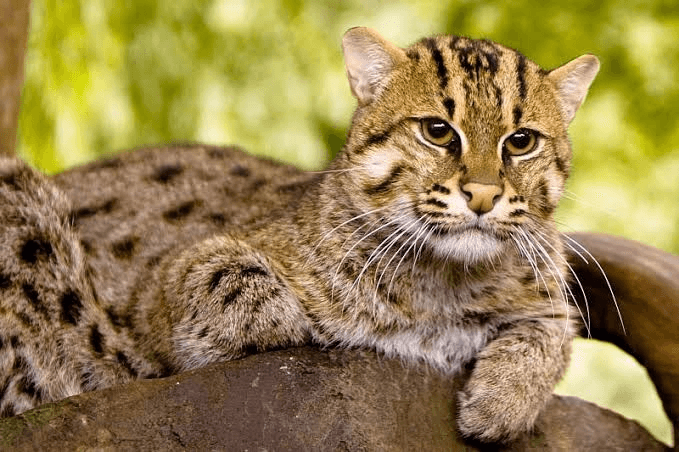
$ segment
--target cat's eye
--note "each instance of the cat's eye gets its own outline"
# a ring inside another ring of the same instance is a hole
[[[513,156],[518,156],[526,154],[535,149],[538,141],[538,133],[532,130],[523,128],[518,130],[504,140],[503,146],[507,153]]]
[[[431,143],[437,146],[447,147],[454,141],[459,142],[459,138],[457,133],[447,122],[437,118],[426,118],[421,120],[421,131],[424,138]]]

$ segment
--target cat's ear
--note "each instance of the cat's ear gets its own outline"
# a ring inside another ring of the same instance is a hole
[[[350,28],[345,34],[342,43],[346,69],[352,92],[362,106],[371,102],[379,91],[385,86],[394,67],[401,61],[405,60],[406,56],[404,51],[386,40],[373,30],[365,27]]]
[[[550,71],[548,77],[555,83],[561,107],[562,113],[567,125],[571,122],[577,110],[584,100],[588,90],[599,70],[600,64],[598,59],[594,55],[588,54],[579,57],[560,67]]]

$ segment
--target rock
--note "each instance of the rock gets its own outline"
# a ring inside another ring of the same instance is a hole
[[[235,450],[241,451],[318,450],[374,451],[378,450],[469,451],[485,449],[482,445],[464,442],[455,432],[455,393],[463,378],[451,379],[420,366],[406,367],[399,361],[382,358],[369,351],[322,351],[310,346],[256,355],[163,379],[138,381],[131,384],[83,394],[0,421],[1,450]],[[494,446],[489,450],[665,450],[663,446],[638,424],[609,411],[575,398],[555,396],[537,422],[535,431],[503,449]]]

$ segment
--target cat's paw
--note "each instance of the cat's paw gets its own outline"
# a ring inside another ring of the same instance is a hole
[[[478,381],[470,380],[464,390],[458,394],[458,409],[457,426],[459,431],[464,437],[471,438],[487,443],[506,443],[531,430],[542,406],[534,406],[521,399],[521,391],[514,393],[505,386],[501,385],[493,387]]]

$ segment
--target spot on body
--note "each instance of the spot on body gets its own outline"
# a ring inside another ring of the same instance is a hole
[[[135,251],[136,246],[139,240],[139,238],[135,236],[131,237],[128,237],[121,240],[113,243],[110,248],[112,253],[116,258],[121,259],[130,259],[133,255]]]
[[[63,294],[60,301],[62,312],[61,317],[63,322],[68,323],[72,325],[76,325],[80,317],[83,306],[80,297],[76,292],[70,290]]]
[[[166,221],[171,222],[176,222],[180,221],[190,215],[201,203],[200,201],[196,200],[191,200],[183,203],[174,208],[170,209],[163,213],[163,217]]]
[[[218,226],[224,226],[226,223],[226,216],[222,213],[212,213],[208,215],[208,219],[213,223]]]
[[[268,276],[269,274],[267,270],[259,266],[248,266],[250,267],[246,267],[242,268],[240,272],[241,276]]]
[[[90,345],[95,354],[99,356],[103,353],[104,339],[99,330],[98,326],[96,324],[92,326],[89,339]]]
[[[181,165],[177,164],[168,164],[157,167],[151,176],[152,180],[165,184],[170,182],[177,177],[183,173],[184,169]]]
[[[49,313],[47,308],[40,298],[40,295],[35,287],[31,284],[25,283],[22,287],[23,292],[26,297],[35,311],[41,314],[46,318],[49,318]]]
[[[23,189],[22,184],[22,176],[23,172],[21,168],[14,168],[14,170],[6,174],[0,174],[0,184],[7,185],[10,189],[19,191]]]
[[[118,351],[115,356],[116,356],[116,361],[128,371],[132,376],[136,378],[138,375],[138,373],[131,364],[129,359],[125,353],[121,351]]]
[[[17,381],[15,385],[16,390],[21,393],[25,394],[32,398],[36,399],[42,399],[43,397],[42,392],[34,380],[25,375]]]
[[[10,277],[4,274],[0,273],[0,290],[5,290],[11,287],[12,282]]]
[[[252,171],[248,168],[242,165],[236,164],[238,165],[233,166],[229,172],[232,175],[239,177],[245,178],[250,176]]]
[[[19,253],[20,258],[26,263],[33,264],[40,260],[45,260],[53,254],[53,248],[50,242],[41,238],[34,238],[28,240],[23,244]]]
[[[110,214],[118,205],[118,200],[114,198],[98,204],[84,207],[74,210],[71,214],[72,223],[76,224],[81,220],[92,217],[96,215],[103,214]]]

